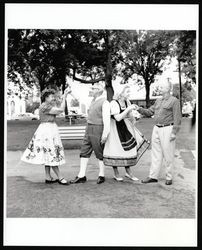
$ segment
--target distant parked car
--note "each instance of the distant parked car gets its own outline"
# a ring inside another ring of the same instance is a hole
[[[58,117],[65,117],[65,113],[63,111],[62,113],[55,115]]]
[[[20,114],[13,117],[12,116],[12,120],[39,120],[39,116],[37,115],[35,115],[31,113],[23,113],[25,114]]]
[[[192,110],[193,112],[191,105],[189,103],[185,103],[182,109],[182,116],[185,117],[191,117],[192,115]]]

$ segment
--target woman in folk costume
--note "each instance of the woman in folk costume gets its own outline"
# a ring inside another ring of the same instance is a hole
[[[33,164],[41,164],[45,165],[45,183],[49,183],[49,184],[57,182],[60,184],[65,185],[69,184],[65,178],[63,178],[59,170],[58,166],[65,163],[65,159],[63,146],[60,137],[59,133],[58,128],[55,122],[56,115],[62,113],[65,107],[65,102],[68,92],[69,94],[69,88],[64,91],[63,99],[60,107],[56,106],[55,94],[55,90],[51,89],[45,89],[42,93],[41,97],[42,103],[39,108],[40,124],[33,136],[24,153],[21,158],[22,161]],[[51,167],[58,179],[54,179],[51,175]]]
[[[114,173],[114,179],[118,181],[123,181],[123,178],[119,176],[118,167],[125,167],[126,172],[125,177],[126,177],[134,181],[138,181],[138,178],[133,175],[130,167],[135,165],[137,161],[137,147],[139,136],[137,139],[134,127],[135,118],[133,114],[133,110],[135,110],[135,105],[131,104],[128,98],[130,94],[130,89],[129,85],[125,84],[120,84],[115,90],[114,97],[110,104],[111,116],[110,129],[110,133],[107,140],[105,144],[104,153],[104,164],[113,167]]]

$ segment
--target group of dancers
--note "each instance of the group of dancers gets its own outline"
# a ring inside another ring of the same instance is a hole
[[[140,182],[145,183],[158,182],[159,172],[164,158],[166,167],[166,185],[171,185],[173,177],[172,173],[174,160],[174,156],[176,136],[179,130],[181,121],[181,116],[179,100],[170,94],[171,86],[169,82],[162,84],[162,98],[158,99],[149,109],[145,109],[129,102],[130,90],[130,85],[126,84],[119,84],[114,90],[114,95],[111,102],[107,101],[105,86],[101,81],[92,85],[91,90],[93,99],[89,108],[85,133],[82,143],[80,153],[80,168],[79,172],[73,180],[68,181],[60,172],[59,166],[65,163],[65,155],[64,150],[56,122],[56,115],[64,112],[67,95],[70,93],[69,88],[65,89],[60,106],[56,105],[55,91],[52,89],[46,89],[42,92],[41,97],[42,103],[39,108],[40,124],[33,136],[22,156],[21,160],[33,164],[40,164],[45,166],[45,183],[51,184],[56,182],[63,185],[82,183],[87,182],[86,172],[89,159],[93,151],[98,161],[99,169],[97,184],[105,183],[105,166],[111,166],[114,172],[113,177],[116,181],[124,181],[120,175],[118,170],[121,166],[125,168],[125,177],[135,182],[140,180],[132,173],[131,167],[136,165],[138,157],[138,152],[143,139],[135,125],[136,119],[134,112],[135,110],[147,116],[154,116],[155,124],[152,135],[151,165],[149,176]],[[52,177],[51,168],[55,174],[57,178]]]

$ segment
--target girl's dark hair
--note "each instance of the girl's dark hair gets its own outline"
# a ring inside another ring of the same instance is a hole
[[[54,94],[55,94],[55,90],[53,89],[46,89],[42,91],[41,96],[41,101],[42,103],[45,102],[46,99],[49,95]]]

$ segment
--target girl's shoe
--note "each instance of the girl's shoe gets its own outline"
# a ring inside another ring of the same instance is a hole
[[[113,176],[113,178],[117,181],[123,181],[123,179],[124,178],[120,177]]]
[[[45,183],[50,184],[58,182],[58,179],[53,179],[53,178],[52,176],[50,180],[47,180],[46,178]]]
[[[130,174],[126,173],[125,176],[126,177],[134,181],[138,181],[139,179],[137,177],[129,175]]]
[[[58,179],[58,183],[62,185],[69,185],[69,182],[63,178],[59,180]]]

